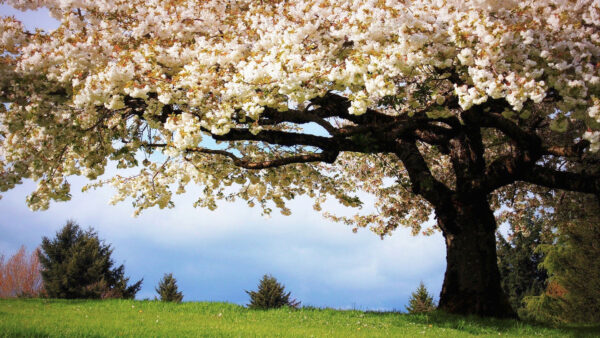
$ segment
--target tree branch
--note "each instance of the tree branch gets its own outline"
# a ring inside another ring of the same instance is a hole
[[[480,187],[483,192],[487,194],[505,185],[515,182],[520,175],[525,165],[524,161],[519,156],[511,155],[506,155],[498,158],[488,165],[485,171],[484,180],[480,183]]]
[[[311,146],[326,150],[335,150],[338,146],[332,138],[300,133],[271,130],[264,130],[255,135],[245,128],[232,128],[227,134],[221,135],[211,135],[215,140],[222,141],[259,141],[286,146],[294,146],[298,145]]]
[[[394,121],[394,117],[380,113],[372,109],[368,109],[363,115],[353,115],[348,113],[351,104],[349,99],[331,92],[330,92],[322,97],[318,97],[311,100],[311,103],[320,107],[313,110],[319,117],[339,117],[350,121],[357,124],[392,122]]]
[[[451,189],[436,179],[432,174],[425,160],[416,145],[415,140],[399,140],[397,143],[396,154],[405,166],[410,178],[413,192],[424,197],[435,206],[439,205],[443,195],[448,195],[452,192]]]
[[[320,153],[310,153],[290,156],[280,157],[268,160],[256,161],[243,157],[239,157],[225,150],[218,150],[201,147],[195,147],[184,150],[187,153],[200,153],[218,155],[227,157],[231,159],[235,165],[242,168],[255,170],[282,166],[290,164],[317,162],[334,163],[339,153],[336,151],[324,151]],[[167,146],[167,144],[148,143],[143,146],[157,148],[163,148]]]
[[[333,163],[337,157],[338,152],[328,152],[304,154],[285,157],[281,157],[269,160],[256,161],[246,158],[240,158],[229,152],[222,150],[216,150],[198,147],[187,149],[186,152],[191,152],[211,154],[226,156],[230,158],[236,166],[247,169],[256,170],[277,167],[292,164],[314,162],[320,162]]]
[[[502,132],[515,142],[520,147],[538,153],[541,157],[542,143],[540,138],[534,133],[528,132],[524,130],[512,121],[504,117],[500,113],[490,112],[485,112],[485,108],[491,108],[497,111],[502,111],[507,103],[497,102],[505,100],[492,100],[493,102],[488,106],[481,107],[479,113],[477,116],[482,127],[494,128]]]
[[[308,123],[312,122],[316,123],[322,127],[331,135],[336,135],[338,130],[334,127],[326,120],[322,117],[315,114],[311,111],[303,110],[305,111],[293,110],[291,109],[285,112],[281,112],[275,109],[267,107],[257,122],[261,125],[274,125],[285,122],[300,124]]]
[[[582,140],[570,146],[551,146],[543,149],[544,154],[557,156],[562,157],[581,158],[586,148],[589,147],[590,143],[588,140]]]
[[[583,173],[576,173],[556,170],[543,167],[538,165],[533,165],[530,170],[525,171],[520,175],[519,180],[554,189],[559,189],[585,193],[600,194],[600,176],[594,175],[590,175]]]

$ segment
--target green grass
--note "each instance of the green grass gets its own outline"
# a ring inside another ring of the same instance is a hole
[[[534,336],[554,337],[563,336],[600,336],[600,326],[554,328],[509,320],[500,320],[453,316],[441,313],[426,315],[417,315],[307,308],[296,310],[286,308],[266,311],[250,310],[235,304],[211,302],[193,302],[178,304],[155,301],[111,300],[100,301],[84,300],[6,299],[0,301],[0,337],[62,337],[110,337],[127,336],[150,337],[166,336],[173,337],[197,336],[218,337],[245,337],[268,336],[297,337],[352,337],[356,336],[373,337],[413,337],[428,336],[432,337],[449,336],[511,336],[515,337]]]

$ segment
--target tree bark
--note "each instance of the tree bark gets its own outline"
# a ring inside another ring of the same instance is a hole
[[[488,317],[511,318],[517,317],[501,287],[499,270],[497,263],[495,230],[496,232],[496,222],[492,211],[485,195],[481,194],[471,194],[467,196],[452,196],[452,207],[436,208],[438,223],[443,232],[445,238],[447,251],[447,266],[443,285],[440,296],[439,309],[451,313],[467,315],[471,314]]]

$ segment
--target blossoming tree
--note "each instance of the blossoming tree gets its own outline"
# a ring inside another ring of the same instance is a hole
[[[0,106],[0,187],[4,192],[29,177],[39,183],[27,201],[31,209],[47,209],[50,200],[69,200],[69,175],[83,175],[93,180],[103,173],[108,161],[116,161],[119,168],[139,167],[137,176],[116,176],[104,182],[116,187],[115,203],[132,196],[137,212],[153,206],[170,207],[173,193],[183,193],[188,183],[204,187],[195,205],[214,208],[217,199],[242,199],[269,212],[274,205],[288,215],[285,201],[304,194],[314,199],[317,211],[328,196],[351,208],[362,205],[355,192],[362,191],[375,195],[376,211],[350,217],[324,214],[358,228],[367,226],[383,237],[399,226],[413,227],[413,232],[441,230],[447,245],[447,268],[438,306],[453,313],[473,313],[488,316],[514,316],[500,285],[494,235],[497,225],[493,211],[512,200],[537,205],[553,202],[553,189],[600,194],[600,177],[597,170],[600,129],[600,1],[548,0],[525,1],[467,0],[241,1],[135,0],[1,0],[19,9],[46,7],[61,24],[54,32],[26,31],[15,18],[3,18],[0,28],[0,99],[9,104]],[[431,213],[438,219],[434,229],[420,229]],[[320,133],[309,132],[308,123],[323,129]]]

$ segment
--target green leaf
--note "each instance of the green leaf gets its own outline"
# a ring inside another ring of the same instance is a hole
[[[551,130],[559,132],[564,132],[568,129],[569,123],[569,119],[564,116],[559,116],[559,117],[551,122],[550,125]]]

